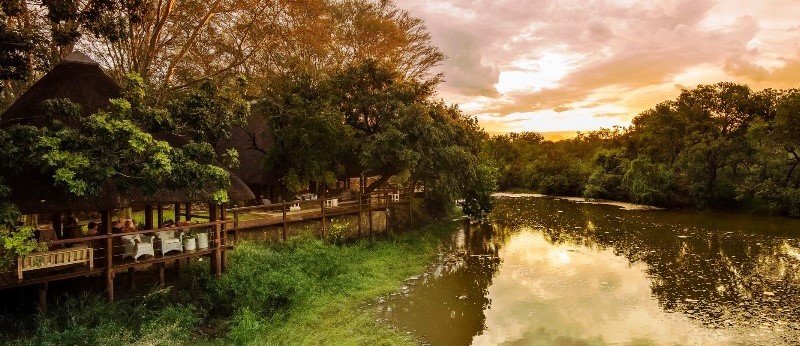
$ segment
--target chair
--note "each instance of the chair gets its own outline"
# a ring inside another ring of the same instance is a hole
[[[177,250],[178,251],[183,252],[182,241],[182,235],[178,237],[175,236],[175,231],[169,230],[171,231],[165,231],[157,232],[157,236],[160,241],[161,245],[160,251],[162,256],[171,251]]]
[[[325,207],[327,208],[338,207],[338,198],[332,198],[330,199],[326,199],[325,202]]]
[[[289,207],[289,211],[297,211],[301,210],[300,204],[298,203],[294,203]]]
[[[124,247],[124,251],[123,258],[130,257],[136,260],[143,255],[147,255],[154,256],[153,236],[140,235],[136,234],[137,235],[124,235],[120,237]]]

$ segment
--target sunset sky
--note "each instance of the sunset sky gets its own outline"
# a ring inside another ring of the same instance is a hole
[[[398,6],[425,20],[434,42],[450,58],[439,67],[446,79],[438,95],[447,101],[459,104],[464,111],[477,116],[486,130],[492,133],[514,131],[583,131],[618,125],[628,125],[634,116],[662,101],[675,98],[682,88],[725,81],[734,81],[748,84],[755,89],[800,87],[800,0],[675,0],[653,1],[616,0],[540,0],[522,1],[494,0],[396,0]]]

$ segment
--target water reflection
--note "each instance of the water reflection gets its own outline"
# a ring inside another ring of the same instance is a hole
[[[800,277],[800,243],[798,233],[800,221],[717,213],[654,211],[625,211],[609,206],[581,204],[545,198],[501,199],[496,208],[491,225],[473,226],[453,235],[451,253],[411,290],[408,297],[386,303],[387,316],[433,345],[496,344],[605,344],[609,343],[660,344],[796,344],[800,342]]]

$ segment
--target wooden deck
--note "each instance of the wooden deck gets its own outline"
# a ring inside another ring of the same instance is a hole
[[[0,290],[14,287],[36,285],[45,290],[48,282],[84,277],[105,275],[107,279],[107,292],[109,300],[113,300],[114,278],[117,273],[128,272],[132,274],[133,267],[140,270],[159,270],[159,284],[164,284],[164,269],[167,264],[176,263],[189,258],[210,257],[212,271],[219,275],[227,265],[224,252],[233,248],[240,233],[272,226],[283,226],[282,238],[286,239],[286,228],[292,224],[317,220],[321,222],[322,237],[324,237],[328,220],[335,217],[350,215],[357,215],[360,219],[364,213],[368,218],[372,211],[385,210],[390,207],[404,206],[410,209],[410,201],[413,196],[413,190],[381,190],[368,195],[354,194],[353,198],[331,197],[302,201],[298,201],[224,209],[215,220],[183,226],[140,231],[135,233],[101,235],[76,239],[67,239],[48,242],[47,246],[51,250],[63,249],[75,246],[89,246],[93,248],[94,258],[94,268],[84,265],[72,265],[60,267],[36,269],[25,271],[23,280],[18,280],[16,266],[0,272]],[[209,235],[209,248],[190,251],[172,252],[161,256],[159,240],[154,240],[155,256],[141,257],[137,260],[123,257],[124,251],[120,236],[138,234],[151,236],[163,231],[197,231],[201,229]]]

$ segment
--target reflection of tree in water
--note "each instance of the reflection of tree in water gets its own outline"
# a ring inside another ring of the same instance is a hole
[[[389,301],[386,305],[389,317],[405,328],[412,331],[424,340],[434,345],[470,345],[473,336],[481,334],[485,327],[485,318],[483,311],[490,307],[491,302],[487,297],[489,287],[500,266],[499,251],[507,233],[503,231],[493,232],[491,224],[469,225],[454,235],[452,246],[455,248],[430,270],[429,275],[416,284],[409,296],[402,299]]]
[[[646,263],[653,294],[665,310],[684,312],[706,324],[717,325],[748,323],[780,328],[785,324],[795,324],[800,317],[800,241],[786,229],[794,229],[795,220],[772,219],[767,227],[763,218],[743,217],[721,214],[623,211],[609,206],[587,205],[549,199],[536,198],[532,199],[505,199],[497,203],[493,216],[496,224],[513,229],[531,227],[539,229],[551,243],[581,245],[594,249],[608,249],[630,261]],[[765,227],[772,228],[766,233],[757,233]],[[784,222],[786,227],[775,226]]]

